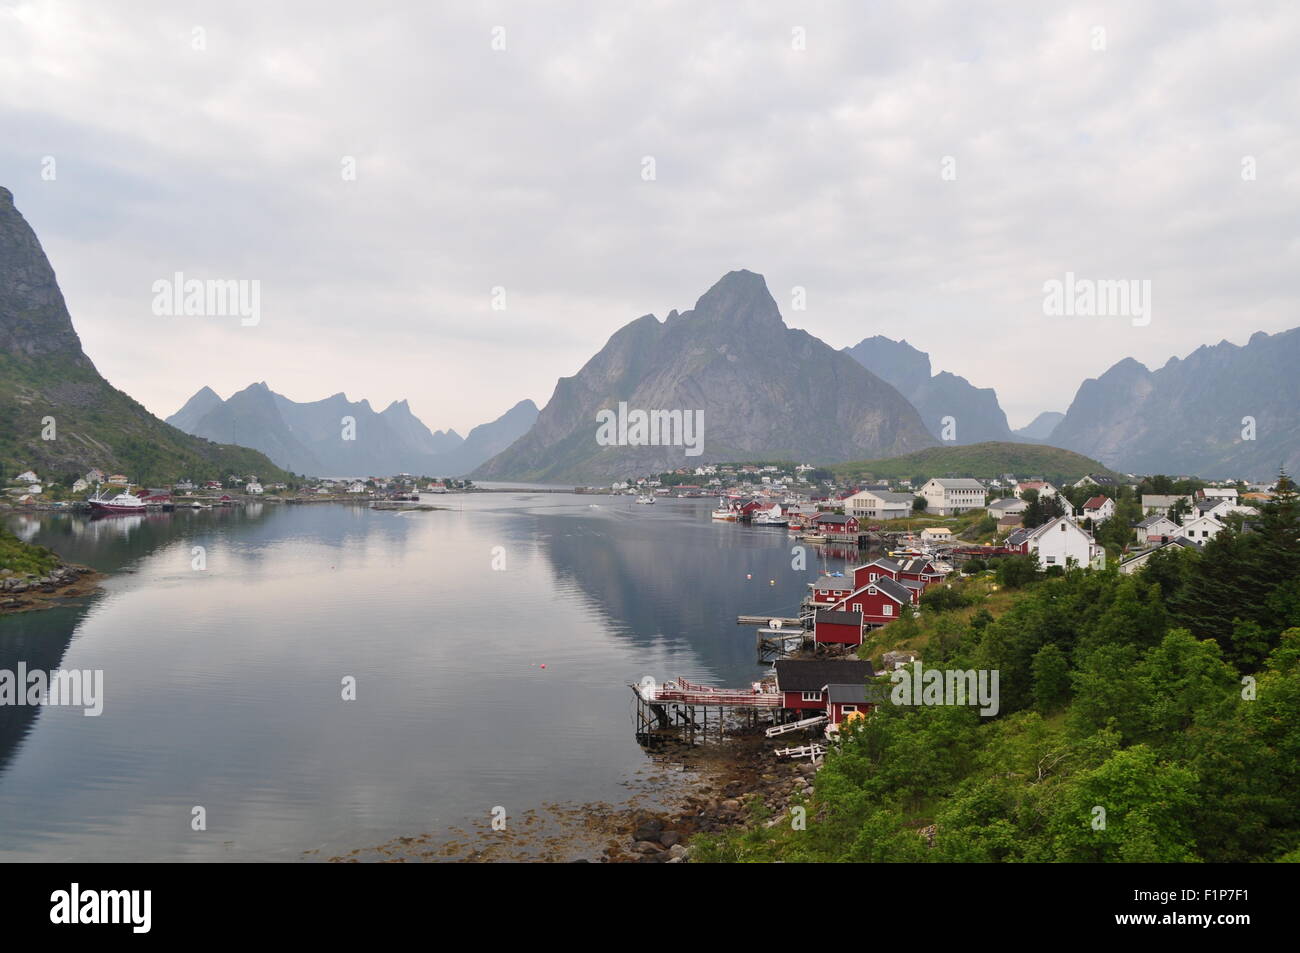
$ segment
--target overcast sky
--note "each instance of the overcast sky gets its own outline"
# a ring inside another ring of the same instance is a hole
[[[428,426],[466,431],[529,396],[543,406],[559,377],[573,374],[619,327],[640,315],[687,308],[728,269],[762,272],[787,321],[840,348],[874,334],[906,339],[931,354],[934,366],[996,389],[1014,427],[1043,410],[1065,410],[1080,382],[1130,355],[1154,367],[1201,346],[1300,325],[1300,3],[1043,4],[879,3],[514,3],[0,2],[0,175],[50,255],[86,351],[112,382],[164,417],[206,383],[224,396],[259,379],[297,401],[343,391],[378,408],[404,396]],[[152,284],[178,272],[192,278],[260,281],[261,323],[243,327],[237,317],[155,317]],[[1121,318],[1045,317],[1043,284],[1065,275],[1152,282],[1151,324]],[[793,287],[806,287],[807,310],[791,310]],[[493,287],[504,287],[506,310],[493,310]]]

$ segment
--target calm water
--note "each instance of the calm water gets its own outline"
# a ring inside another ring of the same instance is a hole
[[[784,531],[710,522],[711,501],[661,500],[651,508],[619,498],[521,492],[437,497],[449,511],[396,513],[339,505],[273,505],[96,520],[64,514],[14,518],[9,527],[73,560],[113,573],[102,593],[84,605],[0,618],[0,667],[103,669],[105,702],[101,717],[70,708],[0,708],[0,860],[295,860],[313,848],[326,855],[483,819],[498,804],[512,814],[552,801],[619,800],[647,757],[634,739],[630,683],[645,674],[739,684],[756,677],[752,628],[734,624],[740,613],[789,615],[823,562],[810,546],[806,571],[792,570],[791,540]],[[193,806],[206,808],[207,831],[190,830]],[[343,677],[357,679],[357,700],[341,700]],[[206,571],[191,569],[195,546],[206,550]]]

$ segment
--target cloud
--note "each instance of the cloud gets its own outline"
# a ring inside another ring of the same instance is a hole
[[[1059,8],[1027,3],[989,10],[920,2],[723,10],[685,2],[438,5],[137,3],[128,16],[89,1],[0,5],[0,174],[50,253],[87,351],[112,381],[164,416],[205,383],[226,394],[259,379],[298,400],[344,391],[380,406],[405,396],[430,427],[466,430],[529,396],[541,403],[621,325],[644,313],[686,308],[725,271],[742,266],[764,273],[787,319],[839,347],[880,332],[930,351],[935,365],[997,389],[1014,425],[1068,404],[1078,383],[1127,355],[1157,366],[1202,344],[1295,326],[1300,142],[1294,50],[1300,47],[1300,11],[1284,4],[1084,4]],[[149,312],[151,282],[174,273],[262,281],[263,321],[254,329],[224,318],[158,319]],[[1154,318],[1144,329],[1111,319],[1052,319],[1042,315],[1042,284],[1065,275],[1152,280]],[[789,311],[793,286],[807,288],[808,311]],[[56,157],[57,179],[41,180],[43,157]],[[494,287],[506,289],[506,311],[491,309]],[[1242,180],[1244,156],[1255,157],[1257,179]],[[642,180],[643,157],[654,156],[656,180]],[[940,177],[945,155],[955,161],[955,181]]]

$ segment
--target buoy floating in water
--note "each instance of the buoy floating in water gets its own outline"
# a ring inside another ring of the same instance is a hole
[[[775,580],[773,579],[769,581],[769,585],[771,586],[775,586]]]
[[[747,580],[751,580],[753,575],[748,573],[747,572],[746,577]]]

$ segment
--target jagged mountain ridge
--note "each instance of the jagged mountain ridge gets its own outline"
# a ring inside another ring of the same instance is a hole
[[[313,476],[352,476],[385,475],[401,472],[441,476],[460,476],[474,468],[527,430],[537,413],[532,401],[521,401],[498,420],[475,428],[467,440],[453,430],[432,432],[411,411],[407,400],[396,401],[377,413],[366,400],[352,401],[340,392],[318,401],[297,402],[271,390],[266,382],[258,382],[223,400],[205,386],[168,420],[201,437],[247,442],[290,469]]]
[[[260,453],[241,446],[221,446],[190,435],[163,422],[103,378],[83,350],[53,270],[34,231],[14,205],[12,192],[0,187],[0,465],[8,476],[29,468],[44,478],[69,482],[92,467],[121,472],[138,483],[162,484],[183,478],[214,479],[252,472],[267,479],[290,477]]]
[[[1227,342],[1201,347],[1183,359],[1173,358],[1155,372],[1130,357],[1117,363],[1098,378],[1083,381],[1066,415],[1052,433],[1050,443],[1097,458],[1115,469],[1137,473],[1185,473],[1213,479],[1239,477],[1264,481],[1276,475],[1280,465],[1294,471],[1300,464],[1300,379],[1295,370],[1300,364],[1300,327],[1275,334],[1256,332],[1243,347]],[[1250,419],[1253,424],[1253,439],[1247,439]]]
[[[954,444],[963,445],[994,441],[1007,442],[1015,439],[993,388],[977,388],[964,378],[945,371],[932,375],[930,357],[904,340],[898,342],[877,334],[843,350],[873,373],[895,386],[916,408],[929,432],[938,439],[944,439],[945,418],[952,418],[955,434]]]
[[[663,322],[647,314],[622,327],[574,376],[561,379],[530,432],[475,472],[476,478],[593,481],[736,459],[804,459],[832,461],[906,452],[934,444],[916,412],[897,390],[850,358],[804,331],[786,327],[761,275],[736,270],[723,277],[686,313],[671,312]],[[597,442],[597,411],[616,409],[621,401],[630,409],[703,412],[704,429],[700,455],[687,457],[684,447],[603,445]]]

